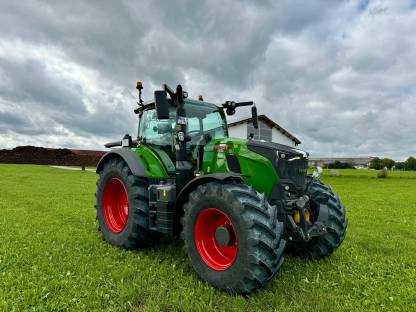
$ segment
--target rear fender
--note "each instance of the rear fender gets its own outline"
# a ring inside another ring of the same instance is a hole
[[[147,177],[147,174],[143,165],[135,152],[128,148],[120,148],[111,151],[105,154],[100,160],[97,166],[96,173],[102,171],[104,164],[111,159],[120,158],[126,162],[130,169],[133,175],[140,177]]]

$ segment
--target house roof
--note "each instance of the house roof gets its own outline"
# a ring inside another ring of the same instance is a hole
[[[349,163],[353,165],[366,165],[370,163],[375,157],[369,156],[364,156],[360,157],[341,157],[313,158],[309,158],[309,162],[312,163],[321,163],[324,165],[326,165],[334,163],[337,161],[345,163]]]
[[[276,123],[265,115],[260,115],[259,114],[258,119],[264,122],[270,126],[270,127],[274,128],[295,142],[296,145],[301,144],[301,141],[296,137],[288,131]],[[228,126],[235,126],[235,125],[247,123],[252,121],[252,117],[248,117],[250,118],[247,118],[232,122],[229,123]]]

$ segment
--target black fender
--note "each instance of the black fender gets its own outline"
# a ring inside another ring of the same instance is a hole
[[[238,181],[242,182],[242,175],[234,173],[216,173],[212,174],[207,174],[196,177],[187,183],[178,194],[176,203],[176,207],[181,207],[184,202],[189,194],[193,190],[198,186],[209,182],[218,181]]]
[[[127,148],[118,148],[120,149],[115,149],[103,155],[98,164],[96,169],[96,173],[99,173],[103,168],[104,164],[111,159],[116,158],[121,158],[126,162],[130,169],[133,175],[140,177],[147,177],[146,171],[145,171],[144,167],[138,157],[131,149]]]

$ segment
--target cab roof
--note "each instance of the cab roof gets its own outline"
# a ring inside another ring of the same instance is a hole
[[[187,98],[183,101],[187,104],[189,104],[201,106],[201,105],[213,108],[221,108],[221,106],[216,105],[216,104],[204,101],[196,100]],[[148,100],[143,103],[142,110],[144,110],[149,109],[153,107],[155,103],[155,99],[150,99],[152,100]],[[169,103],[171,103],[171,101],[169,98]]]

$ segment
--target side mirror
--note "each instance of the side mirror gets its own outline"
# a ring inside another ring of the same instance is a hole
[[[155,90],[154,93],[155,102],[157,117],[159,119],[169,119],[169,106],[167,98],[167,94],[166,91],[162,90]]]
[[[256,129],[258,129],[258,119],[257,110],[256,106],[252,106],[251,109],[252,113],[252,117],[253,127]]]

